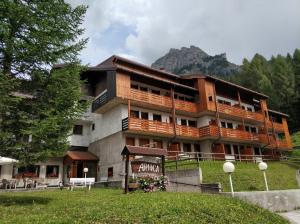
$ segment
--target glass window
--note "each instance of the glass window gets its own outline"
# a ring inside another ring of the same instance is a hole
[[[136,84],[131,84],[131,88],[134,89],[138,89],[138,85]]]
[[[131,110],[130,112],[130,116],[134,118],[139,118],[139,111]]]
[[[143,91],[148,92],[148,88],[146,87],[144,87],[140,86],[140,90]]]
[[[46,177],[49,178],[57,178],[59,175],[59,166],[57,165],[47,165],[46,168]]]
[[[226,122],[222,121],[221,123],[221,127],[224,128],[226,128]]]
[[[181,119],[181,125],[185,125],[186,127],[187,123],[187,120],[185,119]]]
[[[188,143],[184,143],[183,146],[183,151],[186,152],[191,152],[191,144]]]
[[[95,130],[95,123],[93,123],[92,126],[92,130]]]
[[[257,131],[256,127],[251,127],[251,133],[257,133]]]
[[[213,101],[213,97],[211,96],[208,97],[209,101]]]
[[[190,127],[196,127],[197,126],[197,122],[192,120],[188,120],[188,123]]]
[[[231,146],[227,144],[224,145],[225,150],[225,154],[229,154],[230,156],[231,152]]]
[[[36,165],[29,165],[31,166],[23,167],[15,167],[14,170],[13,176],[16,178],[27,177],[31,178],[36,177],[34,178],[39,177],[40,170],[40,166]]]
[[[154,94],[160,95],[160,90],[153,90],[152,88],[151,92]]]
[[[73,134],[76,135],[82,135],[83,133],[83,126],[81,125],[74,125],[73,130]]]
[[[148,120],[148,116],[149,118],[148,113],[149,112],[141,112],[141,118],[147,120]]]
[[[233,129],[233,124],[231,123],[227,123],[227,128]]]
[[[162,119],[161,115],[157,114],[153,114],[153,120],[156,121],[160,121],[161,123]]]

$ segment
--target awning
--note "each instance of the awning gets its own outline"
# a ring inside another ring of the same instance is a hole
[[[68,151],[65,156],[67,156],[71,158],[72,160],[76,160],[91,161],[97,161],[99,160],[97,156],[92,153],[88,151]]]
[[[126,145],[123,150],[121,154],[122,155],[133,155],[150,156],[157,156],[155,157],[163,156],[167,155],[167,151],[165,149],[155,148],[148,147],[132,146]]]
[[[0,155],[0,165],[4,165],[13,164],[18,162],[19,161],[11,158],[5,157],[1,157]]]

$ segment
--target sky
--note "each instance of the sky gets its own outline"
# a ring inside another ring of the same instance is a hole
[[[241,65],[244,58],[251,59],[257,52],[269,59],[272,55],[292,53],[296,48],[300,48],[300,0],[67,0],[73,7],[80,4],[89,5],[83,26],[86,30],[84,36],[90,38],[87,46],[81,53],[80,57],[83,63],[94,66],[114,54],[128,58],[150,66],[155,60],[163,56],[172,48],[188,47],[192,45],[197,46],[210,55],[225,53],[229,61]]]

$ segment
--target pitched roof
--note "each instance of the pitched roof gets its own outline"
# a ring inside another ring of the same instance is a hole
[[[167,155],[167,150],[158,148],[145,147],[137,146],[132,146],[126,145],[121,153],[121,155],[125,155],[129,154],[134,155],[153,156],[163,156]]]
[[[97,161],[99,160],[97,156],[92,153],[88,151],[68,151],[65,156],[69,156],[72,160],[84,160]]]
[[[285,117],[289,117],[289,115],[278,111],[268,109],[268,112],[275,114],[277,114]]]

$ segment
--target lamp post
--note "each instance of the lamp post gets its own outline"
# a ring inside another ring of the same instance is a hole
[[[230,162],[225,162],[223,165],[223,171],[229,175],[229,179],[231,191],[232,197],[234,197],[234,194],[232,181],[231,174],[234,172],[235,168],[234,164]]]
[[[267,180],[265,170],[266,172],[268,165],[267,167],[267,163],[263,162],[260,162],[258,165],[259,169],[263,172],[264,179],[266,191],[269,191]]]
[[[86,166],[83,170],[85,178],[85,187],[86,185],[86,174],[87,176],[88,168]]]

